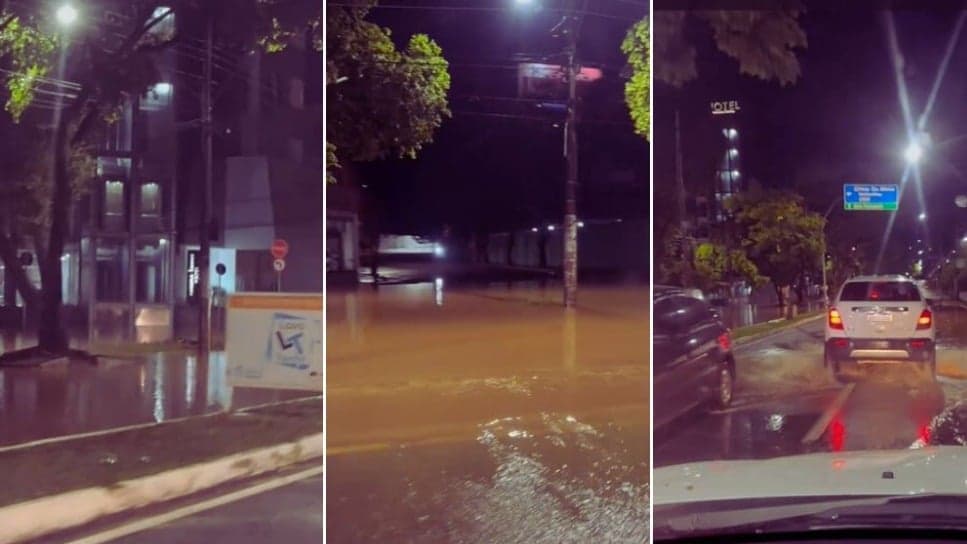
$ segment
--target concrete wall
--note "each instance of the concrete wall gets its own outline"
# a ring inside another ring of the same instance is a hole
[[[645,219],[602,222],[587,222],[584,227],[579,228],[578,249],[579,266],[582,270],[625,271],[646,273],[650,270],[649,253],[649,225]],[[530,230],[494,234],[489,237],[487,250],[490,264],[511,264],[515,266],[538,267],[540,262],[540,240],[542,236],[546,239],[545,247],[546,265],[552,268],[561,267],[563,244],[561,227],[557,225],[553,231],[534,232]],[[507,248],[513,236],[512,260],[507,263]]]

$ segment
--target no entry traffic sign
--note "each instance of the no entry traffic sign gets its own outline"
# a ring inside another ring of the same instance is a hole
[[[287,255],[289,250],[289,246],[287,242],[283,239],[277,239],[272,242],[270,249],[272,256],[276,259],[284,259]]]

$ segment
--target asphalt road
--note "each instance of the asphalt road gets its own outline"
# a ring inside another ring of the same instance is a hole
[[[898,365],[874,365],[859,369],[844,386],[831,380],[822,365],[823,322],[818,320],[736,348],[738,382],[734,405],[729,409],[688,415],[657,431],[654,441],[656,467],[705,460],[766,458],[812,452],[910,448],[925,445],[967,445],[967,381],[940,376],[935,383],[915,368]],[[938,366],[940,370],[962,368],[967,359],[963,338],[950,331],[938,336]],[[964,318],[962,314],[938,313],[938,326],[941,319]]]

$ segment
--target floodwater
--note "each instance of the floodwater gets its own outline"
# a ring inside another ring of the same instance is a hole
[[[232,390],[225,382],[225,352],[217,352],[206,358],[184,353],[154,354],[138,359],[101,358],[98,364],[58,361],[31,368],[0,368],[0,445],[10,445],[53,437],[144,423],[161,422],[177,418],[220,411],[229,406],[236,408],[310,395],[314,393],[272,390],[244,389]]]
[[[642,542],[647,540],[649,428],[648,381],[648,292],[646,287],[601,287],[580,289],[576,310],[563,309],[559,285],[516,283],[451,289],[441,279],[431,283],[386,286],[327,296],[328,450],[329,535],[338,541],[585,542]]]

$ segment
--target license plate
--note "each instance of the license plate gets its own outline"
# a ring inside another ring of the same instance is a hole
[[[870,348],[875,349],[890,349],[890,341],[874,341],[870,343]]]
[[[872,314],[868,316],[869,320],[873,322],[892,322],[893,318],[892,314]]]

